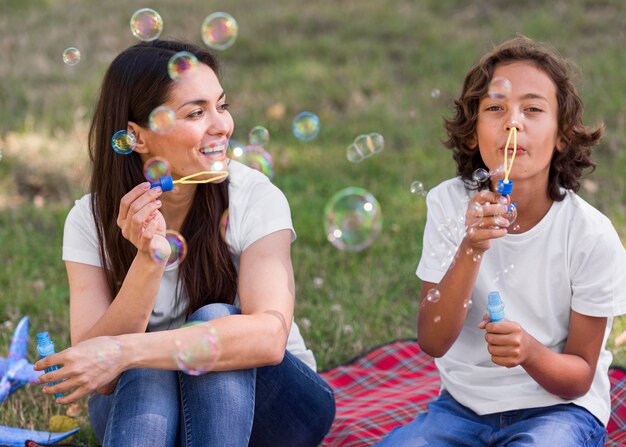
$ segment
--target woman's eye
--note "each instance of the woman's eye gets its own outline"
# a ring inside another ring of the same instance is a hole
[[[203,110],[198,110],[191,112],[188,116],[189,118],[193,118],[202,116],[204,112]]]
[[[227,111],[229,109],[230,105],[231,104],[225,103],[224,103],[218,106],[219,111],[220,110],[223,111]]]

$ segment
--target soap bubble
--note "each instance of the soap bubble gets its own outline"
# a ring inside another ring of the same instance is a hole
[[[175,54],[169,59],[168,64],[168,72],[171,79],[176,80],[180,80],[183,75],[196,68],[198,64],[198,60],[196,56],[188,51],[182,51]]]
[[[256,126],[250,130],[249,135],[249,145],[264,146],[269,142],[270,135],[268,130],[265,127],[261,126]]]
[[[237,37],[238,31],[238,26],[236,21],[230,14],[222,12],[215,12],[206,17],[201,28],[201,35],[204,42],[208,47],[217,50],[223,50],[228,48],[233,45]]]
[[[229,158],[234,159],[239,159],[243,154],[245,150],[245,145],[242,144],[235,140],[231,138],[229,141],[228,154]]]
[[[384,139],[382,135],[378,133],[371,133],[357,136],[354,141],[354,144],[364,156],[364,157],[368,157],[374,154],[381,152],[384,148]]]
[[[132,16],[130,20],[130,28],[133,35],[140,40],[145,41],[151,41],[157,39],[160,35],[163,29],[163,21],[159,13],[152,9],[148,8],[144,8],[136,11]]]
[[[243,150],[243,152],[241,156],[237,158],[238,161],[266,175],[271,180],[274,175],[273,161],[270,154],[260,146],[246,146]]]
[[[437,288],[434,288],[429,290],[426,296],[426,301],[433,303],[435,303],[439,301],[441,297],[441,293],[440,292]]]
[[[119,363],[121,358],[121,347],[119,343],[112,338],[108,337],[102,338],[106,343],[97,345],[96,352],[96,358],[99,363],[109,366],[113,366]]]
[[[171,250],[170,255],[165,265],[171,265],[177,261],[180,263],[184,260],[187,255],[187,242],[183,236],[178,231],[172,230],[168,230],[165,234],[165,238],[170,244],[170,248]],[[162,257],[158,257],[159,253],[154,253],[154,257],[156,262],[162,261]]]
[[[126,155],[132,152],[136,146],[136,138],[133,133],[129,133],[125,130],[119,130],[113,135],[112,140],[112,147],[115,152],[122,155]]]
[[[358,252],[371,245],[382,229],[382,214],[380,205],[374,196],[364,189],[356,187],[348,187],[334,194],[324,208],[325,220],[325,228],[328,240],[337,248],[343,251]]]
[[[212,370],[219,357],[221,352],[221,348],[216,329],[210,323],[204,322],[198,325],[194,322],[190,322],[185,326],[192,329],[188,329],[186,336],[177,334],[174,340],[175,351],[173,357],[178,369],[187,374],[194,376],[204,374]],[[188,336],[188,331],[196,331],[193,338]]]
[[[410,193],[422,196],[426,196],[427,192],[424,187],[423,183],[419,181],[415,181],[411,183],[410,188]]]
[[[159,106],[152,111],[149,116],[149,125],[152,131],[162,135],[171,132],[174,127],[176,120],[176,116],[174,111],[168,107],[164,106]]]
[[[320,121],[318,116],[311,112],[304,111],[297,115],[292,122],[292,131],[295,137],[302,141],[310,141],[316,138],[320,131]]]
[[[484,215],[483,207],[477,202],[472,202],[468,207],[466,212],[465,221],[466,227],[470,228],[478,226],[482,222]]]
[[[348,160],[349,161],[353,163],[358,163],[364,160],[365,157],[363,155],[360,150],[360,148],[353,143],[347,148],[346,156]]]
[[[440,89],[436,88],[435,88],[431,90],[431,97],[434,98],[439,98],[441,94],[441,93]]]
[[[506,100],[510,96],[512,88],[511,83],[508,79],[499,76],[492,79],[489,85],[487,94],[489,98],[497,100]]]
[[[144,175],[147,180],[151,183],[158,182],[161,178],[170,174],[170,166],[168,162],[164,159],[160,157],[151,157],[144,165]]]
[[[81,53],[77,48],[73,47],[69,47],[63,51],[63,56],[62,54],[63,61],[66,65],[73,66],[79,63],[81,58]]]
[[[477,183],[484,183],[488,181],[489,179],[489,172],[483,168],[478,168],[473,172],[472,177],[473,181]]]

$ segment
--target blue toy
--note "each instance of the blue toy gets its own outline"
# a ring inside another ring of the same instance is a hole
[[[27,383],[37,383],[38,378],[42,373],[33,369],[33,365],[26,360],[29,323],[28,317],[23,317],[18,324],[13,334],[7,358],[0,358],[0,405],[12,393]],[[15,447],[23,447],[28,439],[43,444],[51,444],[59,442],[77,432],[79,428],[64,432],[47,432],[0,426],[0,446]]]

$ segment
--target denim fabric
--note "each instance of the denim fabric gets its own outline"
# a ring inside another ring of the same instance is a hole
[[[496,446],[519,447],[517,446],[556,447],[604,446],[606,441],[606,431],[604,426],[590,413],[584,408],[571,404],[508,411],[480,416],[455,401],[450,394],[444,391],[438,399],[428,405],[428,411],[419,415],[409,424],[395,428],[381,441],[376,446],[382,447],[455,446],[469,446],[473,447]]]
[[[191,376],[181,372],[144,369],[135,369],[124,372],[113,395],[93,395],[89,401],[89,414],[94,430],[105,446],[151,446],[217,446],[222,447],[267,446],[280,447],[317,446],[330,428],[335,414],[335,402],[332,390],[321,377],[288,351],[280,365]],[[240,312],[238,308],[224,304],[211,304],[198,310],[189,320],[204,321]]]

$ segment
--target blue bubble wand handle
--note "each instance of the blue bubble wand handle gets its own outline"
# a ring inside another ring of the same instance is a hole
[[[500,292],[495,291],[489,293],[488,297],[488,301],[487,308],[489,314],[489,318],[491,322],[499,322],[504,320],[504,305],[499,293]]]
[[[37,343],[37,351],[42,359],[50,355],[55,353],[55,347],[48,333],[49,332],[41,332],[36,335]],[[47,373],[59,369],[59,365],[55,365],[45,369],[45,373]],[[56,393],[53,395],[57,398],[63,397],[63,393]],[[62,381],[58,381],[56,382],[51,382],[47,383],[48,386],[52,386]]]

